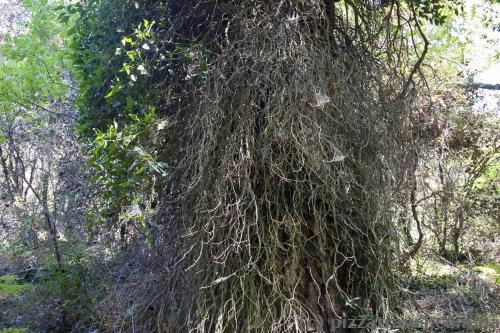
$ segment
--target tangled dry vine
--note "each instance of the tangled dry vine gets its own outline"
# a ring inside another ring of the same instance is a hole
[[[411,157],[404,147],[411,135],[411,106],[422,54],[408,37],[412,29],[420,29],[415,10],[400,10],[402,6],[413,6],[412,2],[346,1],[344,5],[316,0],[274,0],[270,1],[171,1],[172,27],[165,38],[182,42],[195,40],[212,54],[208,69],[202,80],[184,80],[164,93],[170,97],[169,113],[176,121],[175,131],[182,139],[171,165],[176,165],[161,209],[158,241],[138,271],[148,271],[123,290],[127,294],[147,296],[136,307],[142,315],[137,321],[150,329],[198,332],[300,332],[311,319],[327,333],[329,320],[367,310],[376,318],[387,316],[400,295],[390,266],[397,260],[396,235],[390,208],[407,171],[401,161]]]

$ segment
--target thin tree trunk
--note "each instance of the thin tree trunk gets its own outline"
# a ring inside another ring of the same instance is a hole
[[[416,191],[417,193],[417,180],[414,174],[413,185],[410,194],[410,200],[412,216],[414,221],[415,221],[418,233],[418,238],[416,242],[403,256],[403,262],[409,259],[414,257],[418,252],[423,242],[423,236],[424,236],[421,225],[421,222],[418,215],[417,208]]]
[[[458,258],[460,251],[460,245],[459,240],[462,234],[464,226],[464,221],[465,217],[464,210],[462,205],[460,205],[458,209],[454,228],[452,236],[452,242],[454,250],[454,255]]]
[[[58,241],[57,236],[57,230],[56,221],[51,219],[50,214],[48,200],[48,192],[49,182],[48,177],[44,177],[42,182],[41,204],[44,211],[44,214],[47,226],[52,239],[54,250],[54,255],[56,259],[59,268],[62,269],[62,264],[61,255],[59,249]]]
[[[440,247],[440,254],[444,256],[448,255],[447,254],[446,245],[448,237],[448,208],[449,200],[448,195],[449,195],[444,175],[444,169],[442,163],[442,155],[438,164],[438,168],[440,181],[442,188],[442,193],[443,193],[441,201],[441,208],[443,212],[443,219],[441,231],[441,241],[439,245]],[[441,149],[441,155],[442,151]]]
[[[1,146],[0,148],[0,161],[2,168],[3,173],[5,180],[7,191],[9,198],[8,198],[10,202],[12,202],[14,198],[12,190],[11,181],[7,165],[6,157],[3,156],[3,151]]]

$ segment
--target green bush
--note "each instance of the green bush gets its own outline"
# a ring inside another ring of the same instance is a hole
[[[86,253],[86,247],[72,242],[72,250],[65,251],[65,261],[60,269],[55,260],[51,257],[46,258],[44,263],[39,269],[35,279],[35,283],[24,301],[23,306],[28,313],[37,314],[32,325],[36,326],[42,323],[50,328],[64,329],[72,326],[76,323],[85,323],[91,314],[94,307],[103,297],[105,286],[109,281],[108,277],[104,272],[99,259],[92,255]]]
[[[11,274],[0,276],[0,299],[10,296],[18,296],[29,288],[29,284],[24,283],[20,282],[19,277]]]
[[[128,224],[134,224],[146,237],[150,244],[151,236],[146,225],[146,216],[156,207],[158,186],[167,174],[167,165],[160,161],[160,155],[157,148],[159,141],[164,144],[164,136],[163,132],[168,126],[167,120],[158,119],[154,108],[150,108],[150,112],[141,117],[134,114],[128,114],[129,122],[120,127],[116,121],[104,132],[98,132],[92,146],[89,163],[94,169],[94,180],[101,188],[96,210],[88,216],[93,225],[100,225],[105,222],[107,227],[114,227],[119,226],[123,240]]]

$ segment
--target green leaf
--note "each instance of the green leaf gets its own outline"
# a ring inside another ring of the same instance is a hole
[[[133,40],[132,39],[128,37],[124,37],[122,40],[122,44],[125,46],[127,44],[129,44],[133,46],[134,44]]]
[[[131,96],[127,96],[126,99],[126,109],[130,111],[132,110],[135,104],[135,102]]]

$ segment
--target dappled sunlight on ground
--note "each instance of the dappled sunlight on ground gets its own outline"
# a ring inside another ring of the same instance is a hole
[[[500,316],[498,300],[500,296],[500,287],[494,282],[498,280],[497,264],[486,264],[479,266],[456,265],[440,261],[436,258],[419,258],[413,265],[412,273],[406,282],[408,291],[412,298],[405,317],[410,320],[419,320],[425,322],[429,329],[439,327],[444,332],[458,332],[454,329],[460,328],[460,332],[494,332],[484,326],[493,326],[496,321],[500,320]],[[416,328],[412,332],[426,332],[425,330],[420,331]]]

